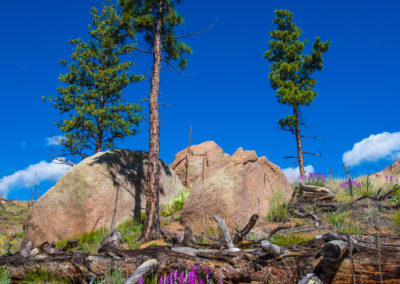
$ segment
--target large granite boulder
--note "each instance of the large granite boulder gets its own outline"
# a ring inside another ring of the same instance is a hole
[[[265,157],[258,157],[255,151],[244,151],[241,147],[231,156],[225,153],[213,142],[207,142],[191,147],[193,152],[199,154],[207,153],[209,164],[205,166],[204,179],[194,157],[190,173],[190,180],[194,180],[190,195],[182,210],[182,224],[188,226],[197,234],[217,229],[217,223],[213,220],[213,216],[217,215],[225,219],[226,224],[231,231],[238,227],[243,228],[249,220],[252,214],[258,214],[262,218],[267,215],[271,198],[275,192],[280,191],[286,200],[290,199],[292,192],[291,186],[279,167],[271,162]],[[183,150],[177,154],[171,166],[175,165],[187,150]],[[185,172],[179,167],[178,176],[182,177],[179,173]],[[199,149],[205,151],[200,153]]]
[[[181,179],[182,183],[191,188],[194,182],[195,182],[196,178],[202,175],[203,167],[203,159],[205,165],[204,170],[204,174],[206,175],[215,168],[220,167],[228,161],[230,156],[223,151],[214,141],[207,141],[200,144],[191,146],[190,149],[190,155],[188,155],[188,148],[181,151],[176,154],[174,160],[170,165],[180,179]],[[186,179],[189,184],[186,185]]]
[[[39,199],[28,216],[25,226],[25,238],[30,239],[37,245],[45,241],[51,242],[74,237],[101,228],[107,228],[112,229],[118,222],[135,214],[140,214],[141,210],[145,208],[145,197],[144,193],[148,156],[147,152],[115,149],[99,153],[85,159],[81,162],[68,170],[66,174],[45,194]],[[171,168],[161,161],[161,181],[160,203],[172,198],[183,191],[184,187]]]

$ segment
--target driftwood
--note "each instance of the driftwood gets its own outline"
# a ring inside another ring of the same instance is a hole
[[[255,225],[259,217],[257,214],[253,214],[255,215],[252,215],[248,224],[241,230],[237,230],[237,232],[234,237],[234,244],[238,244],[243,241],[246,236],[252,229]]]
[[[323,245],[322,249],[319,255],[320,256],[321,256],[326,260],[330,262],[334,262],[338,261],[344,257],[348,250],[348,244],[345,242],[341,240],[333,240]]]
[[[266,240],[262,240],[261,243],[262,250],[266,252],[269,255],[275,258],[285,253],[287,251],[278,246],[273,244]]]
[[[116,250],[119,246],[122,239],[122,235],[121,234],[118,230],[115,230],[107,236],[101,243],[100,247],[98,251],[99,253]]]
[[[318,201],[333,201],[333,200],[335,196],[334,195],[328,188],[310,185],[307,185],[300,182],[294,190],[292,196],[292,202],[297,202]]]
[[[229,231],[225,223],[224,219],[221,218],[217,216],[214,216],[214,220],[219,223],[221,229],[223,233],[227,246],[230,251],[237,251],[241,249],[236,248],[233,243],[230,236]]]
[[[140,279],[143,279],[147,277],[156,269],[158,265],[158,261],[154,259],[150,259],[141,264],[134,272],[124,283],[125,284],[134,284],[138,283]]]

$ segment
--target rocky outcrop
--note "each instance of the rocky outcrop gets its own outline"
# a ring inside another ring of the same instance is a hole
[[[215,142],[210,141],[190,147],[193,154],[189,161],[189,179],[193,184],[190,195],[183,208],[182,215],[182,221],[185,226],[189,226],[196,234],[218,228],[212,217],[217,215],[224,219],[230,231],[238,227],[243,228],[254,213],[263,217],[267,215],[271,198],[276,191],[281,191],[283,198],[289,199],[292,193],[292,188],[280,168],[271,162],[265,157],[258,157],[255,151],[244,151],[241,147],[231,156],[224,153]],[[186,172],[185,165],[178,162],[188,153],[186,148],[176,155],[171,167],[175,167],[179,177],[184,180]],[[196,159],[201,155],[207,155],[208,164],[205,163],[204,180],[202,174],[202,159]]]
[[[219,167],[226,163],[229,159],[229,155],[224,153],[222,149],[213,141],[207,141],[200,144],[191,146],[190,149],[190,156],[187,148],[181,151],[176,154],[174,160],[170,166],[175,172],[182,182],[184,184],[189,187],[193,187],[192,186],[197,177],[202,176],[203,168],[203,159],[204,161],[204,175],[206,175],[215,168]],[[187,179],[188,184],[185,183]]]
[[[103,227],[111,229],[120,221],[135,214],[140,215],[141,209],[145,207],[145,197],[144,192],[146,176],[148,155],[146,152],[115,149],[100,153],[85,159],[67,171],[57,184],[38,200],[29,215],[25,224],[25,239],[31,239],[36,245],[45,241],[51,242],[74,237]],[[172,198],[185,189],[170,167],[161,161],[160,203]]]

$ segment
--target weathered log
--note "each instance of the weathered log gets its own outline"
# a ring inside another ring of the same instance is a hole
[[[234,244],[238,244],[243,241],[243,240],[246,236],[252,229],[255,225],[259,217],[257,214],[255,214],[251,216],[250,220],[246,226],[241,230],[238,230],[234,237]]]
[[[231,239],[228,228],[227,227],[224,220],[221,218],[217,216],[214,216],[214,220],[219,223],[221,229],[223,233],[227,246],[230,251],[239,251],[240,249],[235,247],[232,242]]]
[[[345,242],[341,240],[333,240],[323,245],[320,255],[321,256],[326,260],[330,262],[334,262],[338,261],[344,257],[348,250],[348,244]]]
[[[134,272],[131,276],[127,278],[124,284],[135,284],[139,282],[140,278],[144,279],[152,273],[156,269],[158,265],[158,261],[155,259],[150,259],[141,264]]]
[[[108,251],[112,251],[118,249],[122,239],[122,235],[121,234],[118,230],[114,230],[114,231],[110,233],[107,237],[105,237],[101,243],[100,247],[98,251],[100,253]]]
[[[355,283],[400,283],[400,254],[397,252],[382,251],[382,256],[380,261],[379,258],[378,253],[370,250],[366,250],[353,254],[354,262],[354,271],[352,262],[350,258],[343,258],[339,261],[335,262],[331,262],[324,259],[318,264],[314,271],[315,274],[325,283],[351,283],[353,277],[354,275]],[[380,281],[380,277],[382,277],[382,282]],[[381,265],[381,271],[379,268]]]
[[[285,250],[278,246],[273,244],[266,240],[262,240],[261,243],[262,250],[266,252],[269,255],[275,258],[281,255],[285,252]]]
[[[314,201],[331,201],[333,200],[335,196],[334,195],[328,188],[310,185],[306,185],[300,182],[294,190],[292,196],[292,202]]]
[[[311,273],[307,274],[297,283],[300,284],[323,284],[323,283],[315,274]]]
[[[24,240],[21,246],[21,247],[16,254],[17,255],[23,258],[25,258],[29,256],[31,251],[34,247],[33,242],[30,240]]]
[[[68,240],[65,246],[60,249],[62,251],[66,251],[70,249],[74,248],[78,246],[80,241],[78,240],[80,239],[70,239],[72,240]]]

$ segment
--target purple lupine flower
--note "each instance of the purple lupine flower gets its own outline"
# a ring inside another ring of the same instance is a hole
[[[138,284],[143,284],[144,282],[143,278],[141,277],[143,276],[140,276],[138,282]]]
[[[205,271],[208,278],[210,275],[210,270],[208,266],[206,268],[205,266]]]

